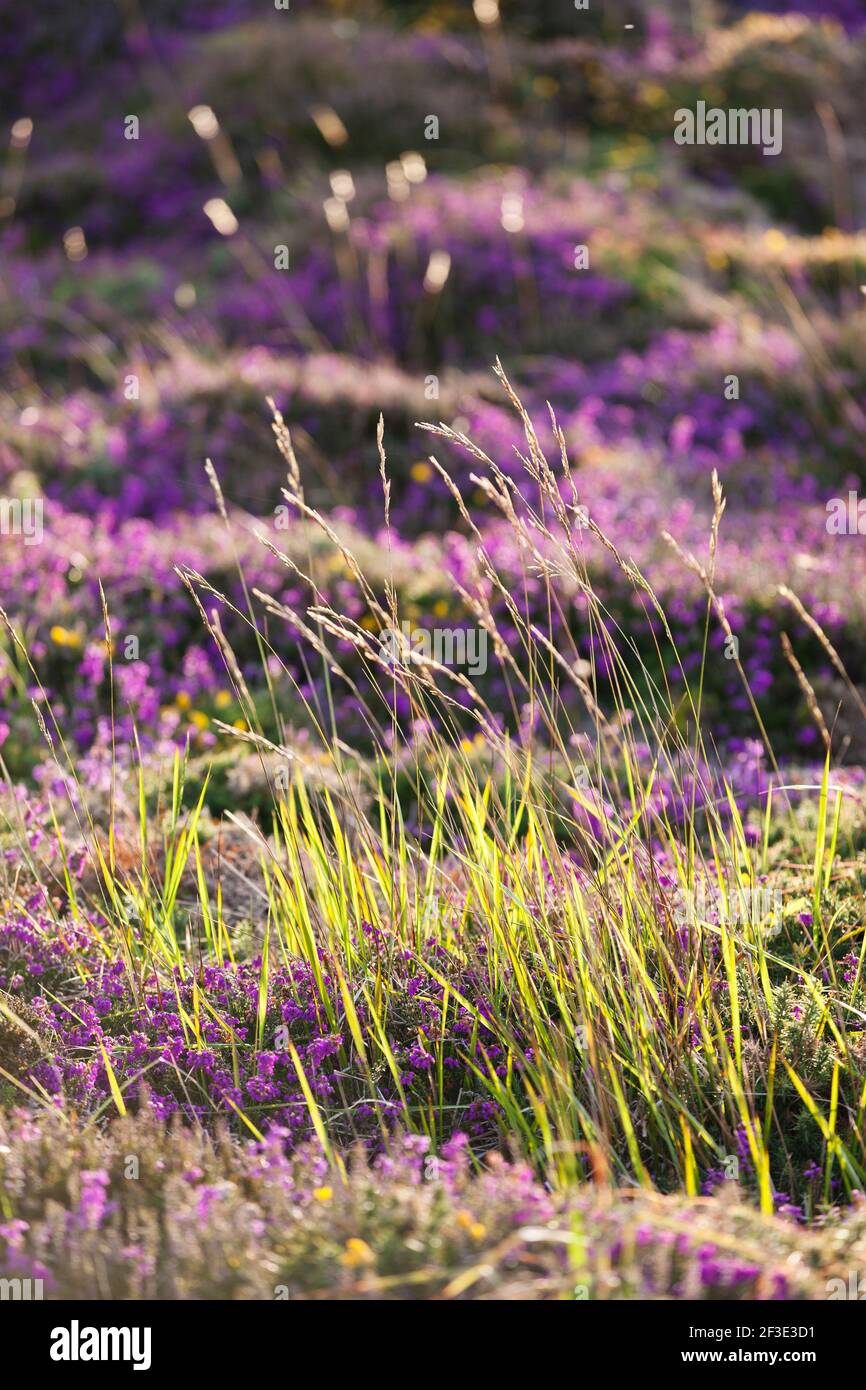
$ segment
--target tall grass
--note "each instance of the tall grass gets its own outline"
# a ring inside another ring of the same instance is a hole
[[[412,649],[384,649],[380,634],[401,627],[399,595],[393,582],[377,593],[336,528],[306,503],[287,427],[278,416],[274,428],[289,471],[285,495],[301,534],[324,533],[365,604],[360,621],[331,608],[310,575],[265,534],[261,539],[309,589],[306,612],[290,611],[276,596],[252,589],[235,617],[253,629],[264,664],[273,726],[263,719],[216,613],[232,606],[192,570],[180,572],[222,656],[247,727],[220,730],[257,753],[273,792],[269,823],[229,814],[257,860],[262,911],[256,937],[260,997],[253,1034],[243,1039],[224,1023],[224,1046],[233,1059],[267,1045],[269,975],[277,968],[310,970],[323,1025],[345,1027],[343,1097],[326,1105],[317,1097],[292,1041],[289,1045],[318,1141],[339,1170],[342,1150],[359,1132],[353,1112],[361,1096],[375,1108],[384,1078],[398,1105],[377,1110],[377,1133],[387,1148],[395,1123],[440,1145],[472,1115],[466,1081],[455,1084],[449,1059],[487,1102],[475,1150],[495,1145],[521,1153],[562,1187],[583,1179],[698,1194],[707,1175],[733,1159],[765,1214],[779,1204],[778,1192],[801,1193],[804,1158],[821,1166],[815,1200],[864,1188],[866,1059],[859,1043],[859,964],[853,983],[839,977],[841,932],[831,890],[845,838],[842,789],[833,787],[829,750],[820,784],[798,786],[796,800],[778,775],[746,809],[702,716],[702,694],[712,624],[731,632],[713,579],[725,508],[721,487],[713,478],[714,513],[706,557],[682,556],[707,588],[704,660],[696,676],[674,688],[666,673],[679,661],[674,640],[651,583],[597,526],[553,417],[561,457],[551,462],[501,367],[499,378],[524,427],[523,486],[447,425],[428,426],[432,435],[472,451],[478,468],[472,482],[500,512],[523,556],[526,586],[542,584],[548,629],[527,618],[529,603],[501,573],[465,499],[438,458],[430,460],[478,548],[475,582],[458,593],[487,639],[515,717],[506,722],[490,709],[483,682]],[[206,868],[201,831],[208,787],[188,796],[186,754],[178,751],[165,803],[148,796],[144,766],[139,767],[137,850],[120,854],[115,824],[98,825],[80,788],[75,819],[95,869],[86,891],[73,884],[58,818],[63,884],[72,920],[87,923],[110,958],[122,957],[134,994],[153,976],[176,1001],[186,1037],[201,1046],[201,1019],[222,1017],[200,982],[203,964],[231,965],[236,950],[219,883]],[[370,760],[343,741],[330,705],[306,704],[330,780],[312,785],[299,767],[281,717],[276,670],[293,680],[280,654],[284,624],[320,659],[331,683],[347,681],[358,696],[374,752]],[[592,577],[601,552],[645,610],[658,661],[652,671],[602,601]],[[809,909],[783,928],[755,906],[780,840]],[[428,1065],[423,1093],[405,1082],[392,1039],[414,1033]],[[437,1000],[436,1028],[406,1000],[406,961],[424,978],[416,997]],[[124,1113],[140,1077],[119,1083],[103,1050],[114,1108]],[[232,1104],[240,1128],[260,1136],[269,1116]],[[386,524],[390,492],[384,431],[379,441]],[[52,754],[63,762],[62,737],[43,723]],[[582,596],[578,622],[566,611],[567,593]],[[395,715],[397,691],[408,701],[409,718]],[[235,525],[211,474],[228,531]],[[192,1011],[180,1000],[184,982],[193,987]]]

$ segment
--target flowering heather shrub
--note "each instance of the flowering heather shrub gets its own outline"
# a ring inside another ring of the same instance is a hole
[[[344,1175],[333,1173],[313,1149],[286,1158],[277,1130],[267,1142],[242,1144],[178,1125],[168,1130],[154,1117],[116,1121],[105,1134],[46,1113],[39,1118],[17,1109],[0,1117],[0,1175],[8,1209],[0,1226],[0,1276],[42,1278],[48,1298],[169,1298],[294,1299],[326,1294],[343,1299],[398,1298],[608,1299],[669,1297],[778,1300],[826,1297],[827,1280],[863,1261],[864,1215],[861,1207],[810,1236],[784,1220],[761,1221],[732,1194],[710,1200],[659,1199],[636,1193],[604,1195],[589,1188],[565,1198],[545,1190],[526,1166],[495,1158],[474,1173],[459,1135],[434,1158],[423,1139],[396,1136],[388,1154],[371,1161],[359,1150],[348,1157]]]
[[[17,1018],[18,1002],[25,999],[29,1033],[21,1033],[21,1057],[15,1059],[18,1074],[45,1093],[65,1097],[82,1112],[109,1102],[114,1079],[126,1088],[145,1075],[151,1090],[147,1104],[164,1118],[179,1111],[189,1119],[243,1107],[245,1115],[266,1125],[277,1123],[295,1139],[313,1132],[305,1089],[308,1084],[322,1113],[334,1113],[333,1134],[347,1140],[371,1132],[407,1104],[414,1110],[434,1094],[481,1139],[489,1135],[497,1107],[473,1080],[472,1063],[505,1058],[493,1029],[476,1017],[492,1013],[484,998],[490,987],[476,966],[459,967],[435,944],[429,954],[449,978],[440,985],[407,950],[389,950],[378,929],[363,924],[372,945],[372,967],[386,958],[392,981],[406,999],[388,1018],[389,1051],[396,1073],[363,1078],[364,1058],[353,1046],[353,1024],[366,1031],[372,1021],[365,1006],[357,1005],[350,1024],[326,956],[313,968],[296,959],[270,971],[262,994],[262,959],[223,967],[206,966],[198,977],[187,980],[179,969],[171,983],[154,976],[131,990],[123,960],[105,964],[93,950],[93,929],[67,929],[58,940],[31,900],[31,921],[13,920],[0,933],[0,997]],[[186,1023],[203,1000],[210,1014],[190,1036]],[[99,987],[82,1001],[76,989],[83,971]],[[33,1055],[33,1030],[43,1039],[42,1057]],[[454,1002],[464,996],[473,1000],[473,1012]],[[7,1025],[9,1051],[15,1032]]]

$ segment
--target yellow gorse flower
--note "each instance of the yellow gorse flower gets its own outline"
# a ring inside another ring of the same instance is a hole
[[[56,645],[71,648],[77,648],[81,646],[82,640],[79,634],[60,625],[54,625],[50,630],[50,638]]]
[[[469,1212],[464,1210],[461,1210],[456,1213],[456,1219],[459,1225],[475,1240],[481,1240],[486,1233],[486,1227],[480,1222]]]
[[[367,1243],[362,1238],[351,1238],[346,1241],[345,1251],[342,1257],[342,1263],[348,1267],[356,1267],[360,1265],[369,1265],[375,1263],[375,1254]]]
[[[729,263],[729,259],[727,253],[720,247],[708,247],[704,253],[704,258],[707,265],[710,269],[719,270],[725,269]]]
[[[776,228],[771,228],[766,231],[764,235],[764,242],[767,249],[774,254],[780,254],[784,252],[788,245],[788,240],[784,232]]]

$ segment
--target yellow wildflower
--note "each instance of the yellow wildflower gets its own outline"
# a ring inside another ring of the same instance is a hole
[[[81,646],[81,638],[79,634],[60,625],[54,625],[50,630],[50,638],[57,646],[76,648]]]
[[[556,79],[549,76],[539,76],[534,79],[532,85],[534,94],[544,99],[552,97],[559,91],[560,85]]]
[[[342,1263],[348,1267],[356,1267],[360,1265],[369,1265],[375,1263],[375,1255],[371,1248],[362,1238],[351,1238],[346,1241],[345,1252],[342,1257]]]
[[[467,1231],[472,1238],[476,1240],[481,1240],[486,1233],[486,1229],[484,1225],[476,1220],[470,1212],[463,1210],[459,1210],[456,1214],[456,1219],[461,1228]]]
[[[640,83],[639,92],[640,98],[646,105],[656,107],[664,105],[668,98],[665,88],[658,84],[649,82]]]

